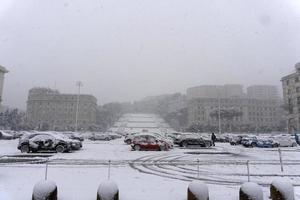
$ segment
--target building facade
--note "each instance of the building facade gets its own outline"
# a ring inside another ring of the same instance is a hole
[[[9,71],[2,66],[0,66],[0,105],[2,101],[2,97],[4,82],[4,77],[5,73],[9,73],[7,72]]]
[[[283,96],[286,113],[287,126],[289,130],[289,132],[298,131],[300,130],[300,63],[295,64],[295,72],[286,76],[281,79],[282,83],[283,91]]]
[[[76,119],[77,105],[78,95],[74,94],[61,94],[59,91],[46,88],[34,88],[29,91],[27,106],[27,113],[26,117],[28,124],[37,129],[50,130],[75,130]],[[79,95],[78,114],[78,130],[86,130],[95,125],[96,123],[97,104],[97,100],[94,96],[90,95]]]
[[[251,130],[255,131],[262,130],[276,130],[278,126],[281,119],[280,106],[280,99],[264,98],[250,98],[242,92],[236,93],[241,95],[237,95],[230,97],[226,93],[226,91],[222,91],[224,96],[219,98],[213,97],[209,98],[205,97],[197,98],[189,98],[188,103],[188,125],[190,126],[194,124],[197,124],[203,127],[218,127],[219,117],[218,115],[219,111],[225,113],[225,114],[221,116],[221,125],[223,131],[234,131]]]
[[[276,86],[268,85],[255,85],[253,86],[249,86],[247,89],[247,95],[249,98],[256,99],[279,99],[279,97],[278,90]]]
[[[229,84],[225,85],[206,85],[198,86],[190,88],[187,89],[187,99],[204,98],[221,98],[240,97],[244,97],[245,95],[243,91],[243,86],[238,84]]]

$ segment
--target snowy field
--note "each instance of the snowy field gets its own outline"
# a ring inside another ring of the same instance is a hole
[[[190,181],[198,178],[198,159],[199,161],[199,179],[209,184],[211,200],[238,200],[239,185],[247,180],[246,160],[250,161],[251,180],[264,186],[265,199],[268,199],[268,184],[273,180],[281,176],[290,177],[296,186],[296,199],[300,199],[300,148],[283,148],[284,172],[281,174],[277,149],[247,149],[240,146],[231,146],[227,144],[217,144],[215,148],[205,149],[182,149],[176,148],[167,152],[139,152],[131,151],[130,147],[124,144],[122,139],[113,141],[100,142],[85,141],[83,149],[76,152],[61,154],[49,154],[49,179],[55,181],[59,187],[59,200],[90,200],[95,199],[98,185],[108,177],[108,160],[112,160],[111,173],[111,179],[117,182],[120,189],[120,200],[149,200],[155,199],[182,200],[186,199],[186,190]],[[6,193],[13,200],[30,200],[34,184],[44,178],[45,166],[43,162],[47,158],[39,157],[40,154],[34,154],[34,158],[21,158],[22,154],[16,149],[18,140],[12,141],[0,141],[1,162],[0,167],[0,177],[1,191]]]

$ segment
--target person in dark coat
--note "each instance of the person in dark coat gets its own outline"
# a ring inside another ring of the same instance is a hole
[[[215,146],[216,139],[217,139],[215,134],[213,133],[212,132],[211,139],[213,143],[213,146]]]

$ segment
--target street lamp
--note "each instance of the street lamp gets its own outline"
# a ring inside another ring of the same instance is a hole
[[[219,134],[221,134],[221,105],[220,92],[220,88],[218,88],[218,122],[219,130]]]
[[[77,132],[78,126],[78,116],[79,110],[80,96],[80,92],[81,88],[83,85],[81,81],[78,81],[76,84],[76,85],[78,88],[77,103],[76,109],[76,113],[75,128],[75,132]]]

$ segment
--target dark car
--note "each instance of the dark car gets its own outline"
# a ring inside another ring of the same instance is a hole
[[[240,145],[242,141],[243,137],[244,136],[233,136],[233,137],[229,139],[229,143],[232,145]]]
[[[69,139],[71,138],[67,135],[58,133],[57,136],[61,137],[63,139],[69,144],[70,144],[71,149],[74,150],[80,150],[82,147],[82,142],[79,140],[73,139]]]
[[[36,152],[51,151],[59,153],[67,152],[71,150],[71,145],[68,141],[61,137],[52,134],[42,133],[34,133],[26,135],[25,135],[19,139],[18,149],[23,153]]]
[[[77,140],[82,142],[83,140],[84,142],[84,137],[78,134],[70,132],[66,133],[62,133],[65,135],[69,138],[73,140]]]
[[[258,142],[258,139],[255,137],[243,137],[243,140],[242,138],[241,144],[245,147],[256,147]]]
[[[256,145],[256,147],[263,148],[269,148],[278,147],[279,145],[272,140],[268,139],[258,139]]]
[[[206,139],[198,135],[192,134],[188,134],[186,135],[182,135],[177,138],[175,142],[181,147],[185,147],[185,148],[189,146],[194,146],[207,147],[211,147],[212,145],[212,141],[208,139]]]

